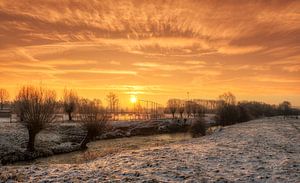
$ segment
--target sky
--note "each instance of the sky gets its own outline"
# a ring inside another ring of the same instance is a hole
[[[87,1],[65,0],[56,1],[48,0],[0,0],[0,87],[5,88],[10,92],[12,99],[22,85],[33,84],[42,84],[61,93],[65,87],[77,90],[79,95],[90,98],[99,98],[105,101],[105,96],[110,92],[115,92],[120,96],[122,105],[126,105],[131,95],[135,95],[140,99],[152,100],[164,104],[170,98],[187,98],[187,91],[190,98],[216,99],[220,94],[229,91],[235,94],[238,100],[254,100],[277,104],[284,100],[289,100],[295,105],[300,106],[300,1],[266,1],[212,0],[208,1],[194,0],[115,0],[91,0]]]

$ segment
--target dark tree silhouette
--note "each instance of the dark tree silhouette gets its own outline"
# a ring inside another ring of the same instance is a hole
[[[183,101],[180,101],[179,106],[178,104],[178,109],[177,110],[179,114],[181,119],[183,118],[183,114],[185,110],[185,106]]]
[[[191,115],[193,110],[193,102],[191,101],[186,101],[185,104],[185,109],[187,116],[188,119]]]
[[[106,96],[106,99],[108,103],[108,109],[110,113],[113,117],[115,120],[115,115],[118,110],[119,104],[119,99],[117,95],[115,93],[111,92]]]
[[[219,100],[220,100],[216,113],[216,120],[221,126],[230,125],[238,122],[239,118],[239,110],[235,104],[236,102],[236,98],[232,93],[228,92],[219,96]]]
[[[96,99],[92,100],[85,99],[81,99],[80,101],[79,110],[78,109],[79,114],[82,124],[86,131],[86,135],[84,139],[82,140],[81,145],[81,149],[85,149],[87,148],[87,144],[97,136],[104,132],[107,128],[108,127],[107,122],[107,116],[101,104],[101,101]]]
[[[192,123],[190,127],[189,131],[193,138],[206,135],[206,131],[207,125],[203,117],[200,117],[193,119]]]
[[[192,102],[192,113],[194,118],[196,118],[196,115],[198,114],[198,110],[199,112],[201,107],[200,106],[200,105],[195,102]]]
[[[278,107],[281,114],[282,116],[283,114],[284,118],[288,117],[291,113],[292,109],[291,104],[289,101],[282,101],[284,102],[280,103]]]
[[[236,103],[236,97],[230,92],[226,92],[228,93],[225,93],[219,96],[219,100],[223,101],[225,104],[235,105]]]
[[[63,102],[64,110],[68,115],[69,121],[70,121],[74,120],[72,118],[72,113],[74,113],[76,109],[78,101],[78,97],[76,92],[72,90],[69,90],[65,89],[64,91]]]
[[[36,136],[41,130],[45,128],[47,124],[53,122],[55,119],[56,103],[55,99],[56,95],[55,91],[44,89],[41,87],[27,86],[23,86],[20,90],[16,98],[16,103],[18,110],[22,115],[23,120],[22,122],[26,127],[28,131],[29,137],[27,148],[30,152],[35,150],[34,145]]]
[[[199,117],[205,117],[206,108],[202,105],[199,105],[197,109],[198,118]]]
[[[178,101],[178,99],[169,99],[167,103],[167,107],[169,111],[172,115],[173,120],[175,118],[175,114],[179,104]]]
[[[4,103],[8,100],[9,96],[9,94],[7,90],[2,88],[0,88],[0,109],[2,110],[4,106]]]

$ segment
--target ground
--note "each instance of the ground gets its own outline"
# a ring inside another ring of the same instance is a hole
[[[248,122],[225,127],[220,131],[204,137],[174,143],[167,145],[157,147],[145,148],[138,150],[131,150],[120,153],[109,155],[87,163],[81,164],[57,164],[41,165],[19,166],[2,166],[0,169],[0,181],[39,182],[39,181],[68,182],[79,182],[88,180],[92,182],[181,182],[300,182],[300,121],[295,119],[284,120],[279,118],[267,118]]]

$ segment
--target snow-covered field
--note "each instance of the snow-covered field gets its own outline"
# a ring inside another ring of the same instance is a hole
[[[0,168],[0,181],[38,182],[42,181],[49,182],[80,182],[84,181],[97,182],[210,182],[281,182],[300,182],[300,121],[291,119],[287,120],[283,120],[278,118],[271,118],[269,119],[262,119],[226,127],[222,130],[211,135],[158,147],[145,148],[140,150],[132,150],[103,157],[88,163],[80,164],[58,164],[23,166],[4,166]]]

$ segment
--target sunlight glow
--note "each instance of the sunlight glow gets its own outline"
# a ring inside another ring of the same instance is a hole
[[[130,98],[130,102],[133,103],[133,104],[137,102],[137,97],[135,95],[131,95]]]

